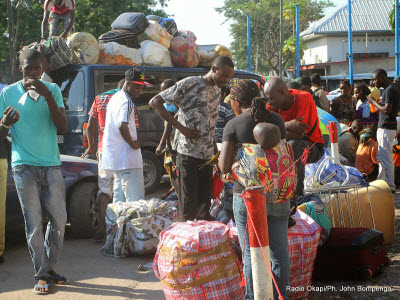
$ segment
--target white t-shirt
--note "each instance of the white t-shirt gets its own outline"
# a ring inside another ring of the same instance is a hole
[[[119,124],[122,122],[127,122],[132,139],[137,141],[137,134],[135,120],[135,109],[132,101],[126,93],[121,90],[116,93],[110,100],[107,107],[106,121],[103,139],[102,160],[102,165],[103,169],[116,171],[117,170],[139,168],[143,168],[141,149],[133,150],[123,138],[119,129]]]

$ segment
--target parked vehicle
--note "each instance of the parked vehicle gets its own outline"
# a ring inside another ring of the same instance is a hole
[[[119,81],[124,78],[124,72],[133,66],[86,65],[71,65],[62,72],[58,72],[55,77],[55,82],[61,86],[62,93],[67,105],[68,130],[65,134],[59,137],[60,153],[75,156],[81,156],[83,149],[83,145],[82,141],[84,124],[88,122],[88,115],[94,99],[96,95],[116,88]],[[163,173],[162,162],[162,158],[155,155],[155,150],[158,145],[161,138],[164,127],[164,122],[153,110],[148,104],[151,98],[160,92],[160,86],[163,81],[167,79],[172,79],[177,81],[190,76],[195,76],[204,75],[210,70],[207,68],[177,68],[155,67],[137,66],[137,68],[145,72],[146,80],[152,84],[152,87],[144,87],[142,94],[134,101],[139,111],[139,119],[138,138],[141,145],[144,167],[144,177],[146,193],[150,193],[154,191],[159,183]],[[249,72],[241,71],[235,71],[233,78],[244,79],[252,79],[263,82],[260,76]]]
[[[64,178],[66,191],[66,204],[68,217],[68,221],[71,225],[72,235],[78,238],[82,238],[91,236],[98,226],[97,201],[97,196],[98,188],[97,181],[98,167],[96,161],[90,160],[84,160],[80,158],[66,155],[61,155],[61,162],[62,160],[61,170]],[[9,167],[7,182],[6,222],[7,228],[24,223],[23,215],[21,209],[14,181],[11,170],[11,165]]]

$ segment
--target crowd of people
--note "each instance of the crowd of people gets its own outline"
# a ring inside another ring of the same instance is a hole
[[[395,164],[400,162],[400,146],[392,147],[397,131],[396,117],[399,110],[399,91],[396,83],[390,82],[384,69],[375,71],[372,76],[374,89],[360,83],[353,88],[346,80],[340,83],[341,95],[329,103],[318,74],[288,83],[279,78],[271,78],[262,86],[251,80],[237,80],[232,83],[234,64],[228,56],[219,56],[214,61],[208,73],[203,76],[188,77],[178,82],[168,80],[162,83],[160,93],[150,100],[149,104],[166,123],[164,133],[155,153],[162,155],[167,148],[172,151],[176,174],[175,191],[178,197],[179,217],[182,222],[195,219],[214,220],[210,213],[213,176],[219,176],[225,180],[224,192],[228,194],[230,183],[232,187],[230,209],[238,229],[240,244],[244,246],[244,274],[246,282],[246,299],[253,299],[252,276],[249,243],[246,231],[247,213],[242,192],[253,184],[264,185],[270,180],[284,176],[285,184],[279,186],[276,192],[268,188],[266,193],[272,269],[279,288],[286,300],[290,272],[287,237],[291,200],[304,194],[305,164],[318,162],[323,156],[326,143],[318,115],[317,107],[332,113],[340,122],[350,125],[338,138],[342,163],[355,167],[369,180],[384,178],[392,190],[395,190]],[[26,49],[20,55],[20,69],[23,76],[22,80],[4,88],[0,95],[0,109],[2,116],[0,126],[0,181],[2,188],[0,207],[0,221],[4,224],[5,187],[7,170],[7,146],[5,140],[10,131],[12,142],[12,170],[24,218],[27,241],[34,267],[36,283],[34,289],[35,294],[49,294],[50,283],[67,284],[69,280],[54,270],[62,249],[66,218],[64,181],[60,169],[61,162],[57,142],[57,133],[66,132],[67,122],[61,91],[56,84],[41,81],[43,56],[38,50]],[[139,112],[134,102],[148,83],[143,71],[133,68],[128,70],[116,88],[99,95],[94,99],[88,123],[88,147],[82,156],[96,155],[98,160],[98,198],[99,228],[95,235],[96,240],[104,241],[106,234],[105,214],[109,202],[128,202],[144,199],[143,162],[137,134]],[[42,221],[44,209],[50,218],[45,236]],[[0,229],[0,255],[4,249],[4,225]],[[96,127],[99,133],[97,149],[94,144]],[[259,162],[270,164],[271,175],[266,170],[265,165]],[[280,158],[286,159],[285,165],[277,163]],[[296,165],[295,171],[289,171],[289,165]],[[220,151],[216,143],[222,143]]]

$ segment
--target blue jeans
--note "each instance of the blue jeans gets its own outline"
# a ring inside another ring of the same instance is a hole
[[[59,166],[49,167],[41,167],[26,165],[19,165],[13,168],[13,173],[17,191],[25,221],[25,228],[28,247],[34,266],[36,280],[41,279],[49,279],[50,276],[49,271],[53,269],[60,256],[63,245],[64,234],[67,217],[66,208],[64,180]],[[43,232],[43,217],[46,212],[50,219],[47,228],[45,238]]]
[[[143,168],[136,168],[132,169],[128,169],[118,170],[114,171],[114,191],[113,202],[130,202],[134,201],[143,200],[145,194],[144,183]]]
[[[288,234],[288,219],[290,211],[290,201],[285,201],[287,202],[277,204],[267,203],[268,227],[270,250],[270,254],[272,269],[276,281],[282,295],[285,299],[289,299],[289,296],[285,288],[289,285],[290,273],[290,264],[288,250],[288,242],[287,238]],[[251,262],[249,240],[248,231],[245,233],[247,221],[247,211],[243,199],[238,192],[233,194],[233,209],[238,232],[239,239],[241,247],[243,247],[244,236],[246,235],[245,247],[241,249],[244,253],[244,270],[243,270],[246,283],[246,299],[254,299]],[[278,295],[274,285],[274,298],[278,300]]]

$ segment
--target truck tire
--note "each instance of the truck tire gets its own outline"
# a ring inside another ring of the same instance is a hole
[[[93,182],[82,182],[75,186],[73,189],[69,203],[69,210],[68,208],[69,219],[71,226],[72,236],[75,238],[87,238],[92,236],[98,226],[97,197],[98,188],[97,183]]]
[[[143,171],[145,191],[146,195],[153,193],[159,185],[161,180],[162,174],[162,166],[160,160],[154,152],[147,150],[142,150],[143,164]]]

